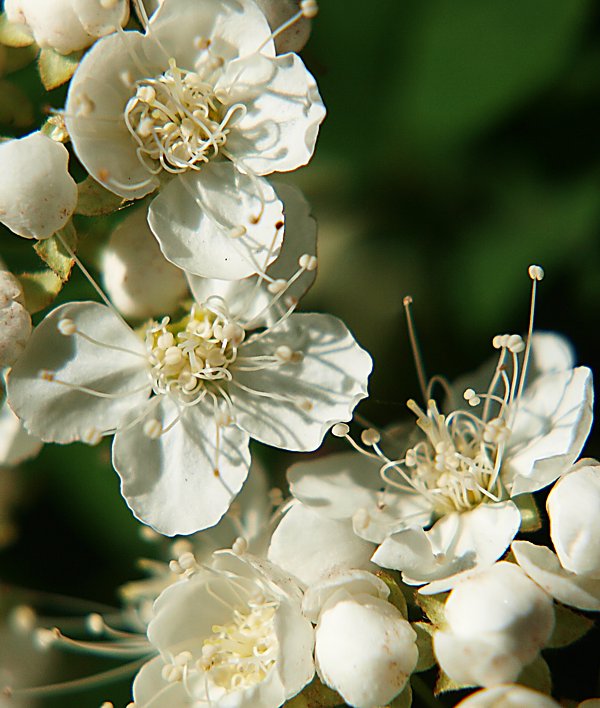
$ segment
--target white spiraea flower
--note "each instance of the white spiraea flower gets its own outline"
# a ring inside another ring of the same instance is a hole
[[[217,552],[209,567],[199,567],[191,576],[167,588],[156,601],[153,618],[148,627],[148,638],[160,654],[141,669],[133,684],[134,708],[201,705],[276,708],[300,691],[314,676],[313,650],[314,636],[312,625],[301,612],[301,592],[280,570],[268,563],[249,556],[239,557],[230,552]]]
[[[77,202],[77,186],[68,171],[69,154],[64,146],[39,132],[35,132],[25,137],[0,143],[0,221],[17,235],[27,238],[45,239],[51,236],[65,225],[71,217]]]
[[[0,269],[0,367],[10,366],[14,363],[22,352],[29,338],[32,328],[31,318],[25,306],[23,289],[15,276],[8,271]]]
[[[544,546],[540,546],[524,541],[513,541],[512,549],[517,561],[529,576],[550,594],[562,603],[586,610],[600,611],[600,518],[598,512],[600,505],[600,464],[594,460],[582,460],[573,466],[572,470],[556,483],[547,498],[547,509],[550,520],[550,534],[556,553]]]
[[[259,272],[265,259],[270,262],[276,257],[282,238],[282,204],[264,175],[293,170],[309,161],[325,111],[314,80],[295,53],[276,56],[271,31],[264,16],[253,0],[217,1],[201,6],[184,0],[166,0],[149,21],[145,34],[129,31],[101,39],[83,59],[71,82],[66,108],[66,123],[76,153],[93,178],[124,198],[137,199],[162,186],[149,208],[149,223],[166,257],[184,270],[201,276],[235,280]]]
[[[451,592],[445,604],[445,625],[434,633],[433,643],[435,655],[442,669],[455,681],[463,685],[491,686],[515,681],[524,667],[534,661],[550,637],[554,627],[553,599],[537,585],[517,565],[499,561],[493,566],[461,580]]]
[[[295,302],[277,319],[264,328],[265,314],[252,312],[249,318],[231,315],[231,310],[243,311],[231,293],[231,309],[222,297],[210,296],[202,303],[194,303],[186,316],[172,323],[169,318],[147,324],[139,334],[132,330],[107,306],[89,302],[64,304],[50,313],[34,331],[27,348],[10,374],[8,386],[11,405],[30,431],[46,441],[67,443],[78,440],[96,444],[105,435],[114,433],[113,463],[121,478],[121,491],[136,516],[165,535],[188,534],[215,524],[224,513],[246,478],[249,462],[248,437],[288,450],[309,451],[317,448],[328,429],[338,421],[349,419],[355,406],[365,395],[371,360],[339,319],[324,314],[291,314]],[[316,266],[316,258],[302,254],[294,274],[282,285],[278,280],[268,307],[271,311],[281,303],[287,287]]]
[[[517,684],[506,684],[483,689],[472,694],[457,704],[457,708],[555,708],[560,708],[560,705],[549,696]]]
[[[5,0],[5,11],[9,22],[24,26],[25,30],[40,47],[53,49],[62,54],[68,54],[88,47],[98,38],[108,34],[125,25],[129,17],[129,3],[125,0],[51,0]]]
[[[133,209],[113,231],[106,247],[103,252],[101,268],[103,285],[113,304],[124,316],[138,319],[155,317],[166,311],[174,311],[187,294],[187,286],[184,273],[164,258],[147,224],[146,209]]]
[[[318,675],[324,683],[338,692],[347,704],[361,708],[372,708],[390,703],[404,688],[417,663],[416,633],[397,608],[388,602],[389,588],[381,579],[366,571],[351,570],[328,574],[324,579],[307,589],[303,603],[304,614],[315,623],[315,659]]]

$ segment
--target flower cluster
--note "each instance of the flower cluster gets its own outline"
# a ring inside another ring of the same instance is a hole
[[[570,644],[588,632],[591,620],[564,607],[600,611],[600,462],[580,457],[592,424],[593,377],[560,335],[534,331],[535,298],[544,270],[530,266],[532,293],[528,332],[493,336],[496,359],[457,383],[425,376],[414,333],[409,297],[405,305],[423,400],[407,400],[407,420],[379,431],[354,412],[366,394],[373,361],[343,322],[332,314],[297,311],[317,274],[317,230],[308,202],[297,188],[270,175],[293,171],[311,161],[325,110],[316,82],[298,55],[318,11],[315,0],[161,0],[69,0],[53,3],[7,0],[0,38],[40,47],[39,66],[47,88],[68,82],[65,105],[33,134],[0,142],[0,222],[16,235],[31,240],[45,270],[18,275],[0,270],[0,361],[3,395],[0,416],[0,467],[13,468],[38,453],[44,443],[99,445],[111,437],[111,464],[120,479],[121,495],[153,545],[153,559],[141,559],[148,575],[120,587],[121,607],[110,614],[91,613],[71,637],[33,607],[16,608],[12,624],[33,634],[40,649],[57,646],[129,660],[110,672],[64,685],[70,690],[133,674],[131,708],[278,708],[301,694],[294,705],[411,706],[413,692],[430,690],[418,673],[439,669],[434,693],[482,686],[460,705],[553,706],[542,649]],[[298,453],[315,452],[330,431],[335,452],[297,460],[287,471],[290,495],[269,486],[258,446]],[[545,492],[553,551],[523,538],[542,526],[538,492]],[[105,219],[94,249],[79,248],[79,216]],[[24,702],[57,690],[57,686],[20,687],[18,675],[4,693]],[[90,282],[97,299],[68,299],[72,268]],[[0,542],[13,533],[10,507],[0,516]]]

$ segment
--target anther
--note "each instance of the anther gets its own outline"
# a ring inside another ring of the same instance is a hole
[[[246,540],[242,537],[238,537],[232,544],[232,549],[233,553],[237,555],[241,555],[245,553],[248,548],[248,544]]]
[[[60,633],[56,628],[51,630],[46,628],[39,628],[35,633],[35,642],[39,649],[46,649],[56,642],[60,637]]]
[[[300,4],[300,8],[303,16],[308,19],[312,19],[317,16],[319,9],[316,0],[302,0]]]
[[[229,413],[223,411],[219,411],[215,416],[215,420],[216,424],[220,427],[227,427],[233,423],[233,419]]]
[[[161,436],[163,429],[162,424],[156,419],[150,419],[144,422],[143,428],[143,432],[146,437],[153,440],[157,439]]]
[[[544,277],[544,271],[542,267],[537,265],[531,265],[528,269],[528,273],[531,279],[537,281],[541,281]]]
[[[194,47],[199,51],[207,50],[211,43],[211,40],[207,38],[200,36],[196,36],[193,41]]]
[[[294,361],[294,356],[296,353],[289,346],[285,345],[280,345],[275,351],[275,357],[284,363],[288,363]]]
[[[379,432],[373,428],[369,428],[362,431],[361,435],[361,439],[363,443],[367,446],[371,446],[375,445],[380,442],[381,437]]]
[[[99,635],[103,633],[105,629],[105,624],[104,620],[100,614],[96,613],[91,613],[86,619],[86,626],[89,631],[93,634]]]
[[[475,407],[481,403],[481,399],[472,388],[469,388],[464,391],[463,398],[470,404],[468,405]]]
[[[170,683],[174,683],[180,681],[183,675],[182,669],[172,664],[165,664],[162,670],[161,674],[163,679]]]
[[[55,376],[55,372],[48,370],[45,369],[40,371],[39,375],[42,380],[50,382],[54,381]]]
[[[507,340],[506,345],[507,349],[512,353],[519,353],[525,349],[525,343],[520,335],[510,335]]]
[[[343,438],[348,435],[350,430],[348,425],[344,423],[337,423],[332,427],[331,432],[335,437]]]
[[[166,350],[173,346],[174,342],[174,335],[170,332],[165,332],[158,336],[157,342],[157,346],[162,349]]]
[[[181,363],[184,355],[180,348],[176,346],[171,346],[165,351],[165,355],[164,359],[166,366],[176,366]]]
[[[371,520],[368,511],[364,508],[359,508],[354,514],[352,518],[354,527],[359,531],[363,531],[367,529],[369,525]]]
[[[298,262],[300,267],[310,272],[315,270],[317,267],[317,257],[307,254],[302,254],[299,258]]]
[[[194,554],[191,552],[185,552],[178,558],[178,562],[181,568],[185,571],[191,570],[196,567],[196,560]]]
[[[297,404],[298,408],[305,412],[310,412],[313,408],[313,404],[310,400],[306,399],[301,399]]]
[[[73,320],[69,318],[63,318],[58,322],[57,328],[62,335],[67,336],[73,336],[77,331],[77,327]]]
[[[101,431],[94,427],[91,427],[84,431],[81,437],[82,442],[91,446],[95,446],[99,444],[102,440],[103,436]]]
[[[223,327],[222,335],[224,340],[225,339],[232,343],[234,346],[238,346],[244,340],[245,336],[245,330],[240,325],[236,323],[230,322]]]
[[[28,634],[36,627],[37,616],[34,610],[29,606],[25,605],[21,605],[14,608],[11,613],[9,618],[10,626],[19,633]]]
[[[234,227],[229,231],[228,236],[231,238],[235,239],[239,238],[243,236],[247,233],[247,229],[243,225],[239,225]]]
[[[268,286],[269,292],[275,295],[278,294],[286,289],[288,284],[286,280],[282,279],[278,279],[271,282]]]

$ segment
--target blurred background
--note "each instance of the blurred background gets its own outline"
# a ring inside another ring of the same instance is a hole
[[[303,309],[330,312],[343,318],[375,360],[370,399],[359,407],[362,415],[382,426],[405,418],[405,399],[420,396],[401,306],[404,295],[413,296],[415,321],[427,371],[452,378],[474,369],[492,353],[491,340],[496,333],[526,331],[531,287],[526,268],[532,263],[543,265],[546,275],[539,290],[536,327],[563,332],[574,344],[579,362],[597,368],[600,289],[600,7],[591,0],[505,0],[493,3],[480,0],[378,0],[374,2],[323,0],[303,58],[316,77],[328,111],[311,165],[285,178],[305,190],[319,224],[319,272],[316,284],[303,301]],[[158,552],[144,540],[119,494],[117,477],[110,467],[110,449],[107,442],[96,448],[46,446],[37,460],[24,464],[0,498],[19,497],[12,519],[16,537],[0,553],[5,606],[22,587],[115,604],[115,587],[139,575],[135,559]],[[46,105],[63,106],[65,88],[45,94],[34,66],[25,50],[0,49],[0,135],[24,135],[40,126]],[[564,653],[546,652],[556,679],[556,696],[575,700],[598,694],[598,633]],[[42,706],[94,706],[109,698],[119,705],[127,703],[127,683],[78,696],[43,700]],[[80,217],[81,253],[91,263],[117,216],[93,221]],[[28,243],[3,230],[0,234],[0,255],[16,272],[36,265]],[[278,486],[283,484],[285,468],[298,456],[257,448]],[[77,660],[63,661],[51,678],[73,677],[111,665]],[[88,287],[77,276],[65,287],[64,298],[89,297]],[[599,435],[594,434],[585,450],[588,456],[600,456]],[[324,451],[340,448],[337,441],[327,440]]]

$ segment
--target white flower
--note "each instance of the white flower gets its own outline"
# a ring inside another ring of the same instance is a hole
[[[65,147],[39,132],[35,132],[25,137],[0,143],[0,221],[16,234],[28,238],[44,239],[49,237],[64,226],[71,217],[77,202],[77,186],[68,172],[69,154]]]
[[[554,628],[554,611],[551,597],[529,579],[519,567],[511,563],[499,562],[490,568],[474,574],[458,583],[448,597],[445,607],[445,626],[434,633],[434,651],[441,668],[455,681],[462,684],[489,686],[514,681],[524,667],[533,661],[547,642]]]
[[[148,639],[160,653],[139,671],[133,686],[135,708],[208,705],[220,707],[276,708],[300,691],[313,677],[313,628],[301,611],[301,592],[276,567],[248,556],[242,559],[229,552],[217,552],[210,567],[200,568],[189,578],[167,588],[156,601],[153,619],[148,626]]]
[[[141,198],[166,182],[149,208],[149,223],[166,257],[182,268],[197,275],[235,280],[258,272],[276,257],[282,238],[282,204],[263,175],[295,169],[310,160],[324,111],[314,80],[295,54],[276,56],[269,26],[253,0],[216,0],[200,8],[187,0],[166,0],[151,18],[145,35],[131,31],[101,39],[83,59],[71,82],[66,108],[66,123],[76,153],[92,176],[117,194],[130,199]]]
[[[407,584],[426,585],[420,592],[433,593],[449,589],[463,571],[494,563],[504,552],[519,529],[521,518],[512,496],[540,488],[565,472],[579,453],[591,426],[592,383],[591,372],[583,366],[572,370],[572,358],[564,340],[552,334],[532,336],[530,384],[519,391],[520,362],[517,355],[523,344],[520,337],[499,337],[495,341],[501,351],[498,366],[485,368],[493,380],[487,394],[466,393],[473,407],[456,408],[446,415],[439,412],[436,402],[430,399],[425,412],[412,400],[408,405],[417,417],[417,428],[411,436],[403,427],[400,433],[365,430],[363,455],[347,453],[293,466],[288,473],[292,494],[317,513],[335,519],[351,519],[356,535],[380,545],[372,559],[379,566],[401,570]],[[508,379],[505,367],[507,358],[513,361],[512,381]],[[504,393],[495,390],[502,383]],[[396,454],[383,453],[386,447]]]
[[[315,658],[318,674],[322,681],[339,693],[347,704],[361,708],[370,708],[387,704],[403,690],[417,663],[418,651],[415,643],[416,634],[408,622],[396,608],[387,601],[389,589],[384,582],[372,574],[364,571],[352,570],[332,574],[306,591],[302,607],[306,616],[317,624],[315,632]]]
[[[515,541],[512,545],[512,550],[518,562],[531,578],[560,602],[587,610],[600,610],[600,517],[598,513],[600,506],[600,464],[594,460],[580,460],[571,471],[557,482],[548,496],[547,509],[550,520],[550,534],[556,553],[545,547],[541,547],[525,541]]]
[[[146,209],[137,209],[131,211],[112,233],[102,257],[102,277],[105,290],[118,310],[127,317],[140,318],[154,317],[166,311],[175,311],[182,300],[187,294],[187,286],[184,273],[165,259],[147,224]]]
[[[121,27],[126,23],[129,16],[129,3],[125,0],[51,0],[5,0],[5,11],[9,22],[25,25],[26,30],[40,47],[53,49],[64,55],[88,47],[99,37],[114,32],[117,26]]]
[[[546,695],[520,685],[512,684],[506,684],[480,690],[464,699],[456,706],[462,708],[560,708],[559,704],[550,697]]]
[[[166,535],[188,534],[217,523],[244,482],[249,464],[248,437],[288,450],[309,451],[317,448],[328,429],[338,421],[349,419],[356,404],[365,396],[371,360],[339,319],[324,314],[290,314],[293,305],[275,322],[263,329],[260,315],[234,317],[223,298],[214,296],[192,306],[188,314],[176,323],[167,318],[149,323],[139,337],[110,308],[93,302],[69,303],[54,310],[39,324],[9,378],[9,401],[28,429],[45,441],[64,443],[80,440],[93,443],[114,432],[113,463],[122,480],[122,493],[136,516]],[[304,254],[289,284],[315,265],[315,259]],[[277,306],[286,289],[277,284],[277,294],[271,297],[270,306]]]
[[[15,362],[24,349],[32,330],[31,317],[26,309],[22,287],[16,277],[6,270],[0,270],[0,367],[9,366]]]

